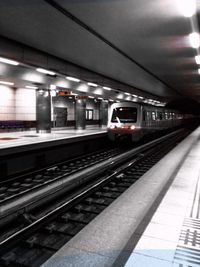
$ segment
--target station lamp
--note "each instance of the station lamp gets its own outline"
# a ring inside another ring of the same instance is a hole
[[[0,80],[0,84],[11,86],[15,85],[14,84],[13,82],[1,81]]]
[[[94,83],[88,82],[87,84],[90,86],[95,87],[99,86],[98,85]]]
[[[80,79],[73,77],[68,76],[65,78],[71,81],[78,82],[80,82]]]
[[[41,68],[37,68],[36,70],[41,73],[47,74],[53,76],[56,74],[55,72],[51,71]]]
[[[0,62],[12,65],[16,65],[15,66],[19,65],[19,62],[12,60],[6,58],[0,57]]]

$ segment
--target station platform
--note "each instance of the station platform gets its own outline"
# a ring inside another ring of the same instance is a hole
[[[117,199],[74,237],[46,262],[41,267],[80,267],[101,267],[121,266],[130,267],[195,267],[200,266],[200,154],[200,126],[178,145]]]
[[[36,133],[36,131],[0,132],[0,181],[6,180],[9,177],[15,175],[20,175],[26,172],[29,172],[40,169],[56,164],[58,162],[66,161],[84,154],[92,153],[96,150],[102,149],[106,146],[108,138],[107,137],[107,129],[97,126],[90,126],[83,130],[77,130],[70,128],[54,130],[50,133]]]
[[[61,129],[57,130],[54,130],[50,133],[36,133],[36,130],[28,131],[6,132],[0,132],[0,156],[17,151],[24,149],[26,150],[31,149],[34,144],[34,148],[36,148],[38,144],[40,147],[44,147],[51,146],[53,142],[58,144],[61,143],[66,144],[70,142],[79,141],[87,138],[94,135],[104,134],[107,133],[106,128],[102,128],[98,126],[90,126],[83,130],[77,130],[70,128]]]

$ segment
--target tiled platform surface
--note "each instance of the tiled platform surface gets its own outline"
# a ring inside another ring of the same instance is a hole
[[[188,137],[145,174],[139,181],[132,186],[72,239],[42,266],[45,267],[66,267],[64,266],[77,267],[123,266],[130,267],[192,267],[200,266],[200,211],[199,207],[200,189],[200,128],[198,128]]]
[[[33,145],[38,145],[42,146],[41,145],[45,146],[50,145],[54,142],[71,142],[76,140],[78,141],[84,139],[89,138],[93,135],[98,135],[105,134],[106,132],[106,128],[101,128],[97,126],[92,126],[94,127],[89,127],[84,130],[77,130],[70,128],[63,130],[52,131],[51,133],[44,133],[40,134],[35,131],[26,131],[10,132],[4,133],[6,132],[0,132],[0,155],[3,155],[5,153],[13,152],[13,148],[18,148],[18,149],[23,147],[27,148]]]

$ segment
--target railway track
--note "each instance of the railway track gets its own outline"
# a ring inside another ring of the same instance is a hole
[[[123,152],[123,150],[118,148],[109,148],[104,150],[71,160],[66,161],[38,171],[26,174],[27,175],[20,176],[1,182],[0,183],[0,206],[4,203],[9,200],[13,200],[17,196],[25,194],[30,191],[37,189],[44,185],[48,186],[52,182],[63,178],[64,177],[72,175],[74,173],[87,168],[96,164],[96,163],[104,161],[119,154]]]
[[[107,168],[95,175],[96,178],[88,183],[77,191],[61,197],[59,201],[54,201],[44,206],[48,211],[41,212],[36,209],[29,215],[29,225],[28,225],[1,241],[0,246],[0,263],[2,267],[9,266],[14,267],[18,266],[27,267],[39,266],[44,262],[75,235],[109,205],[156,163],[188,134],[179,130],[178,133],[170,134],[166,137],[150,143],[134,150],[134,153],[130,151],[123,154],[123,156],[119,156],[117,166],[112,159],[110,162],[109,173]],[[32,222],[30,218],[34,218]],[[51,210],[48,209],[51,205]],[[60,201],[60,205],[57,204]],[[121,157],[121,162],[119,159]]]

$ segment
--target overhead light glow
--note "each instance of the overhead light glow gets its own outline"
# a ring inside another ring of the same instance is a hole
[[[97,87],[98,85],[94,83],[88,82],[87,84],[90,86]]]
[[[109,99],[110,102],[114,102],[114,100],[113,99]]]
[[[1,57],[0,58],[0,62],[8,64],[17,66],[18,64],[19,66],[19,62],[12,60]]]
[[[51,71],[41,68],[39,68],[35,69],[39,72],[50,75],[54,76],[55,74],[55,72]]]
[[[199,48],[200,44],[200,38],[199,33],[195,32],[194,32],[190,34],[189,35],[189,39],[190,43],[193,48]]]
[[[31,89],[38,89],[38,87],[36,86],[25,86],[26,88]]]
[[[52,84],[51,83],[50,88],[51,90],[55,90],[56,89],[56,85]]]
[[[103,89],[111,91],[110,90],[112,89],[109,87],[104,86]]]
[[[200,74],[200,69],[198,69],[198,73]]]
[[[136,97],[138,96],[133,94],[132,96],[138,98]]]
[[[8,85],[13,86],[15,84],[12,82],[0,81],[0,84]]]
[[[66,79],[71,80],[69,81],[80,82],[80,79],[72,77],[67,76]]]
[[[200,55],[196,55],[198,56],[195,56],[195,60],[197,64],[200,64]]]
[[[186,17],[192,17],[196,12],[196,0],[178,0],[178,7],[182,15]]]
[[[98,98],[99,100],[103,100],[103,98],[99,97]]]
[[[131,94],[126,92],[124,93],[129,96]]]
[[[88,96],[88,98],[94,99],[94,97],[92,96]]]

